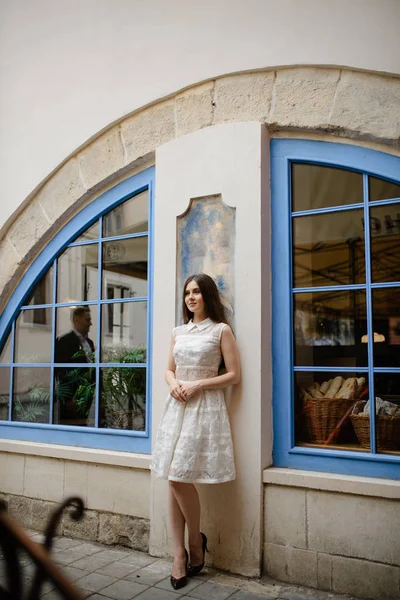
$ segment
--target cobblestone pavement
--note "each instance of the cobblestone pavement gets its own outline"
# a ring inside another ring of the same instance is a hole
[[[169,580],[171,568],[171,561],[152,557],[147,554],[125,548],[105,546],[80,540],[59,537],[54,540],[53,558],[86,599],[96,600],[176,600],[179,595],[181,599],[215,600],[308,600],[352,600],[350,596],[339,595],[308,588],[301,587],[274,581],[268,578],[252,579],[228,575],[207,567],[198,577],[189,580],[189,584],[177,592],[171,588]],[[45,583],[41,597],[45,600],[59,600],[60,596],[50,583]],[[33,571],[33,565],[25,555],[21,555],[21,561],[24,565],[24,573],[27,580],[31,578]],[[30,532],[33,540],[42,542],[41,534]],[[1,569],[0,578],[4,577],[3,569]]]

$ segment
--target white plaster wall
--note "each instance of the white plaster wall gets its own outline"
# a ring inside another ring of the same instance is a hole
[[[262,511],[262,470],[270,460],[271,421],[270,417],[271,393],[267,359],[262,381],[261,368],[261,350],[264,334],[261,321],[262,306],[268,303],[268,298],[262,296],[262,228],[268,229],[267,215],[262,209],[262,197],[268,193],[263,188],[262,170],[268,171],[268,163],[263,165],[264,149],[268,144],[266,128],[257,122],[218,125],[198,131],[161,146],[156,152],[156,177],[157,199],[155,210],[155,242],[154,261],[155,271],[161,275],[154,281],[153,370],[153,446],[168,388],[163,378],[172,329],[175,324],[176,241],[176,218],[186,210],[191,198],[220,194],[226,204],[236,208],[235,291],[235,332],[242,361],[242,382],[233,389],[230,408],[237,472],[237,481],[218,485],[198,485],[203,505],[202,526],[208,537],[211,551],[211,561],[218,567],[251,576],[259,575],[262,543],[261,519]],[[162,556],[171,551],[167,509],[167,482],[153,478],[151,494],[151,524],[150,553]],[[261,423],[262,405],[266,419]]]
[[[204,0],[200,2],[181,0],[117,0],[71,0],[64,2],[49,0],[3,0],[0,4],[0,177],[2,184],[0,195],[0,228],[30,192],[62,161],[89,138],[115,120],[145,104],[193,83],[227,73],[286,65],[338,65],[394,73],[400,73],[398,34],[400,22],[400,3],[396,0],[301,0]]]

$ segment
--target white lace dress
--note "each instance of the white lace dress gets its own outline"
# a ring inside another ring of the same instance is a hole
[[[165,403],[164,410],[158,432],[152,459],[152,470],[157,477],[175,481],[197,483],[220,483],[235,480],[235,470],[231,430],[224,397],[223,390],[201,390],[185,403],[181,403],[169,395]],[[217,376],[221,358],[220,341],[224,323],[214,323],[210,318],[196,324],[190,322],[186,325],[176,327],[173,332],[175,342],[173,352],[176,368],[176,378],[182,382],[208,378]]]

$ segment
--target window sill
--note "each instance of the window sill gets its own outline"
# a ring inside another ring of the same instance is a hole
[[[356,495],[393,499],[400,500],[400,481],[366,477],[342,475],[284,468],[271,467],[263,471],[263,483],[290,487],[294,487]]]
[[[74,461],[101,464],[131,468],[150,470],[151,456],[146,454],[138,454],[126,452],[121,452],[109,450],[95,449],[31,442],[0,439],[0,452],[8,452],[18,454],[53,458]]]

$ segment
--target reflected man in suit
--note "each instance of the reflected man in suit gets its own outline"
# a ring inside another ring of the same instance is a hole
[[[59,423],[74,425],[93,425],[93,417],[88,419],[94,396],[95,386],[95,368],[81,368],[61,367],[56,369],[56,392],[55,397],[58,407]],[[89,332],[92,325],[91,312],[89,306],[82,306],[73,309],[71,317],[73,327],[71,331],[57,338],[55,348],[55,363],[73,363],[78,364],[94,362],[95,347],[93,342],[89,337]]]

